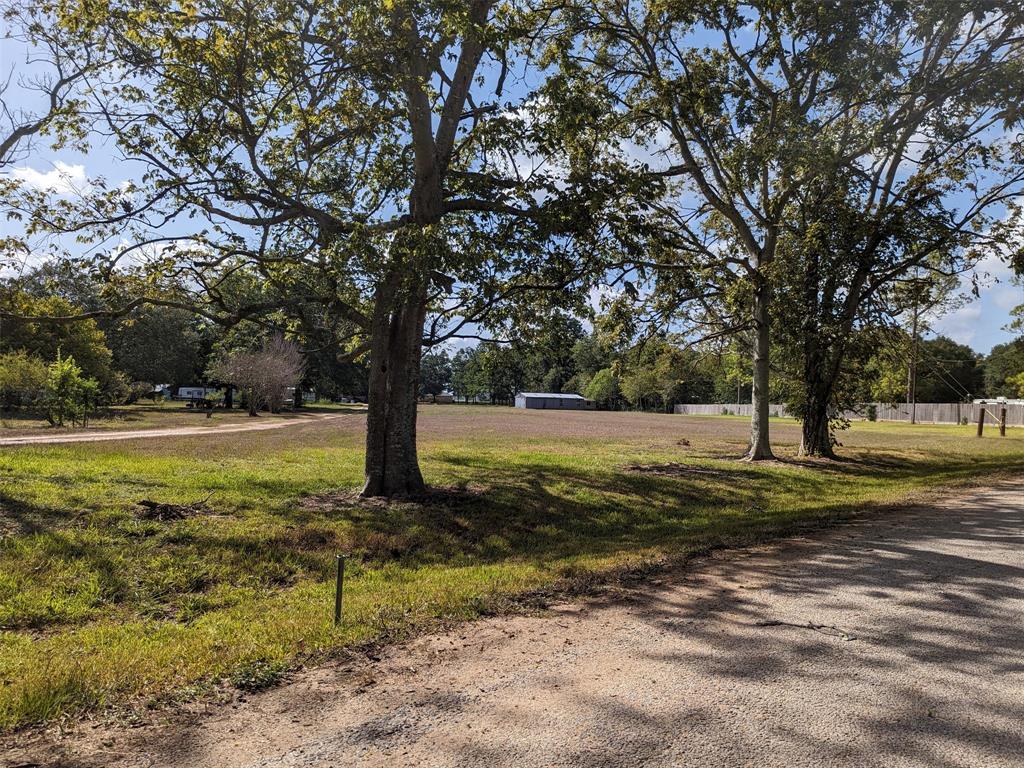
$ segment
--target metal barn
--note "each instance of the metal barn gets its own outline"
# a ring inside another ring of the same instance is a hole
[[[595,401],[588,400],[578,394],[544,393],[523,392],[516,395],[515,402],[515,408],[536,409],[587,410],[595,410]]]

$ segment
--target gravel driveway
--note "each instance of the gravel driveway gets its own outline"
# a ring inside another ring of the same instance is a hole
[[[920,508],[878,516],[777,545],[717,554],[671,574],[534,616],[489,619],[391,649],[382,659],[308,671],[286,686],[174,722],[130,730],[80,732],[61,745],[69,765],[184,766],[485,766],[489,768],[535,766],[786,766],[962,766],[1024,766],[1024,484],[1004,484]]]

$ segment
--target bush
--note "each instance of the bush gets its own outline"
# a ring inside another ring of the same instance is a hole
[[[58,351],[58,359],[47,368],[45,387],[45,400],[48,421],[55,426],[63,426],[68,419],[72,425],[79,423],[86,425],[88,415],[95,406],[99,395],[99,385],[96,380],[84,377],[81,369],[76,363],[73,357],[62,358]]]
[[[868,421],[873,422],[877,421],[877,406],[874,404],[869,404],[867,407],[867,417]]]
[[[148,382],[134,381],[128,385],[126,396],[125,404],[133,404],[146,397],[150,396],[154,389],[154,385]]]

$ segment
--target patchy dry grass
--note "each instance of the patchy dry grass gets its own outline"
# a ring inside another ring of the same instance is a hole
[[[205,410],[186,408],[183,402],[168,401],[156,403],[144,402],[127,406],[116,406],[103,409],[91,418],[87,427],[74,426],[54,427],[48,423],[43,413],[32,411],[15,411],[0,413],[0,438],[30,436],[62,435],[96,431],[116,430],[158,429],[180,427],[201,427],[215,428],[226,423],[236,424],[249,422],[247,411],[237,409],[226,411],[222,409],[215,410],[212,418],[207,419]],[[270,419],[291,418],[292,414],[287,413],[279,415],[264,414],[259,418]]]
[[[358,415],[276,431],[155,440],[0,449],[0,728],[12,728],[132,699],[162,697],[223,680],[251,689],[269,684],[297,659],[315,657],[350,644],[394,636],[434,620],[476,616],[509,596],[573,577],[675,557],[712,546],[750,542],[810,524],[822,524],[866,507],[906,501],[918,491],[1024,469],[1024,431],[977,441],[969,427],[856,424],[844,437],[846,462],[797,462],[793,457],[799,433],[793,421],[772,422],[781,461],[763,465],[740,464],[747,424],[739,419],[618,413],[529,412],[481,407],[427,406],[420,421],[421,451],[425,475],[440,491],[421,501],[387,504],[356,499],[362,461],[362,420]],[[331,624],[334,554],[349,553],[345,623],[338,629]]]
[[[296,418],[299,413],[288,411],[278,414],[261,413],[258,417],[252,419],[245,410],[235,409],[231,410],[215,409],[209,419],[204,409],[187,408],[181,400],[152,403],[146,401],[131,405],[104,408],[90,419],[87,427],[76,426],[54,427],[48,423],[43,413],[36,411],[15,411],[0,413],[0,438],[31,436],[57,436],[98,431],[161,429],[181,427],[213,429],[226,424],[236,425],[276,421]],[[362,406],[324,403],[304,406],[302,414],[317,413],[360,412]]]

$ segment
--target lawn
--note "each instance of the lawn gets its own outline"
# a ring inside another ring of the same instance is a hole
[[[808,525],[821,525],[870,506],[901,503],[934,486],[964,483],[1024,470],[1024,430],[977,440],[971,427],[856,424],[843,436],[845,463],[793,461],[799,431],[790,420],[774,420],[772,429],[782,462],[759,465],[739,464],[747,424],[740,419],[621,413],[546,412],[444,405],[423,407],[419,429],[424,473],[440,491],[424,503],[363,503],[354,497],[361,475],[363,424],[360,414],[268,432],[0,449],[0,730],[113,705],[169,700],[201,693],[220,681],[251,689],[271,682],[292,664],[322,658],[347,645],[392,638],[440,620],[468,618],[503,607],[510,597],[577,577],[677,558],[709,547],[750,542]],[[349,556],[343,625],[332,625],[334,556],[341,551]],[[141,500],[181,506],[157,511],[138,505]]]

